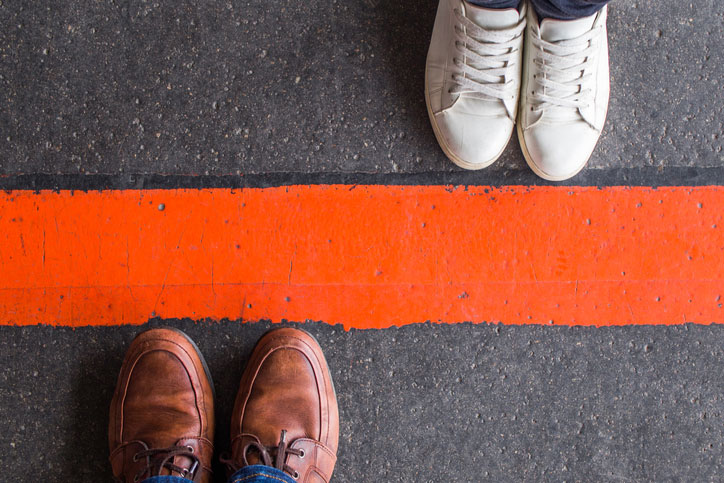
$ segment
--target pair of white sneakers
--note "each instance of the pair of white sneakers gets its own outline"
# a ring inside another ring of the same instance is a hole
[[[591,17],[567,21],[544,19],[541,23],[528,0],[523,0],[520,9],[495,10],[479,7],[462,0],[440,0],[426,63],[426,103],[435,135],[445,154],[457,165],[466,169],[479,169],[489,166],[500,156],[510,140],[516,121],[519,140],[526,162],[537,175],[547,180],[560,181],[573,177],[586,165],[598,140],[606,118],[609,95],[608,47],[606,25],[607,6]]]

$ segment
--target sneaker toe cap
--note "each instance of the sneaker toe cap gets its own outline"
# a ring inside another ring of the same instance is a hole
[[[525,147],[526,159],[536,173],[543,178],[555,181],[565,180],[577,174],[587,163],[599,138],[599,132],[585,123],[578,122],[562,125],[553,125],[539,124],[525,130],[522,134],[521,144]]]
[[[492,164],[500,155],[508,143],[514,126],[507,116],[484,116],[466,113],[452,112],[448,110],[437,114],[434,119],[437,129],[438,139],[448,157],[459,166],[468,169],[480,169]]]

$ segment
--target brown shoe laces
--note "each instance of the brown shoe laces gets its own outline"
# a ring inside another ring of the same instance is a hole
[[[295,479],[299,478],[299,473],[291,467],[285,463],[288,454],[295,455],[301,458],[305,455],[304,450],[289,448],[286,441],[286,430],[282,430],[279,443],[275,446],[265,446],[254,441],[249,442],[242,448],[242,464],[239,465],[228,457],[220,456],[220,461],[225,464],[232,471],[237,471],[243,467],[252,465],[248,462],[247,453],[253,449],[257,452],[263,465],[273,467],[285,472],[290,475]],[[274,455],[274,459],[272,463],[272,455]]]
[[[137,461],[146,458],[146,466],[137,473],[134,477],[134,482],[140,481],[142,477],[160,476],[163,469],[165,468],[173,472],[179,473],[181,477],[193,480],[200,466],[199,458],[194,454],[194,450],[192,446],[180,446],[176,445],[168,448],[143,450],[137,453],[133,456],[133,461]],[[193,461],[191,468],[183,468],[171,463],[176,456],[185,456]]]

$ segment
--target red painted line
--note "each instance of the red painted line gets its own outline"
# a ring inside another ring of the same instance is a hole
[[[581,324],[585,325],[707,323],[724,321],[724,187],[642,188],[521,187],[487,188],[368,186],[295,186],[270,189],[71,192],[7,192],[0,194],[0,324],[110,325],[143,323],[153,316],[223,319],[321,320],[351,328],[376,328],[420,322],[499,321],[512,324]]]

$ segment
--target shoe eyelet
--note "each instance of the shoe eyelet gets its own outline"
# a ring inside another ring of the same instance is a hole
[[[295,480],[298,480],[300,475],[296,470],[292,476]]]
[[[133,463],[134,462],[136,462],[140,459],[136,456],[138,456],[138,454],[134,454],[132,458]]]
[[[192,446],[188,445],[185,447],[187,448],[189,452],[193,454],[194,452],[194,448]]]
[[[299,458],[302,459],[304,458],[306,454],[304,450],[302,449],[300,449],[300,451]]]
[[[139,477],[138,475],[134,475],[134,480],[133,478],[134,483],[137,483],[139,481]]]

